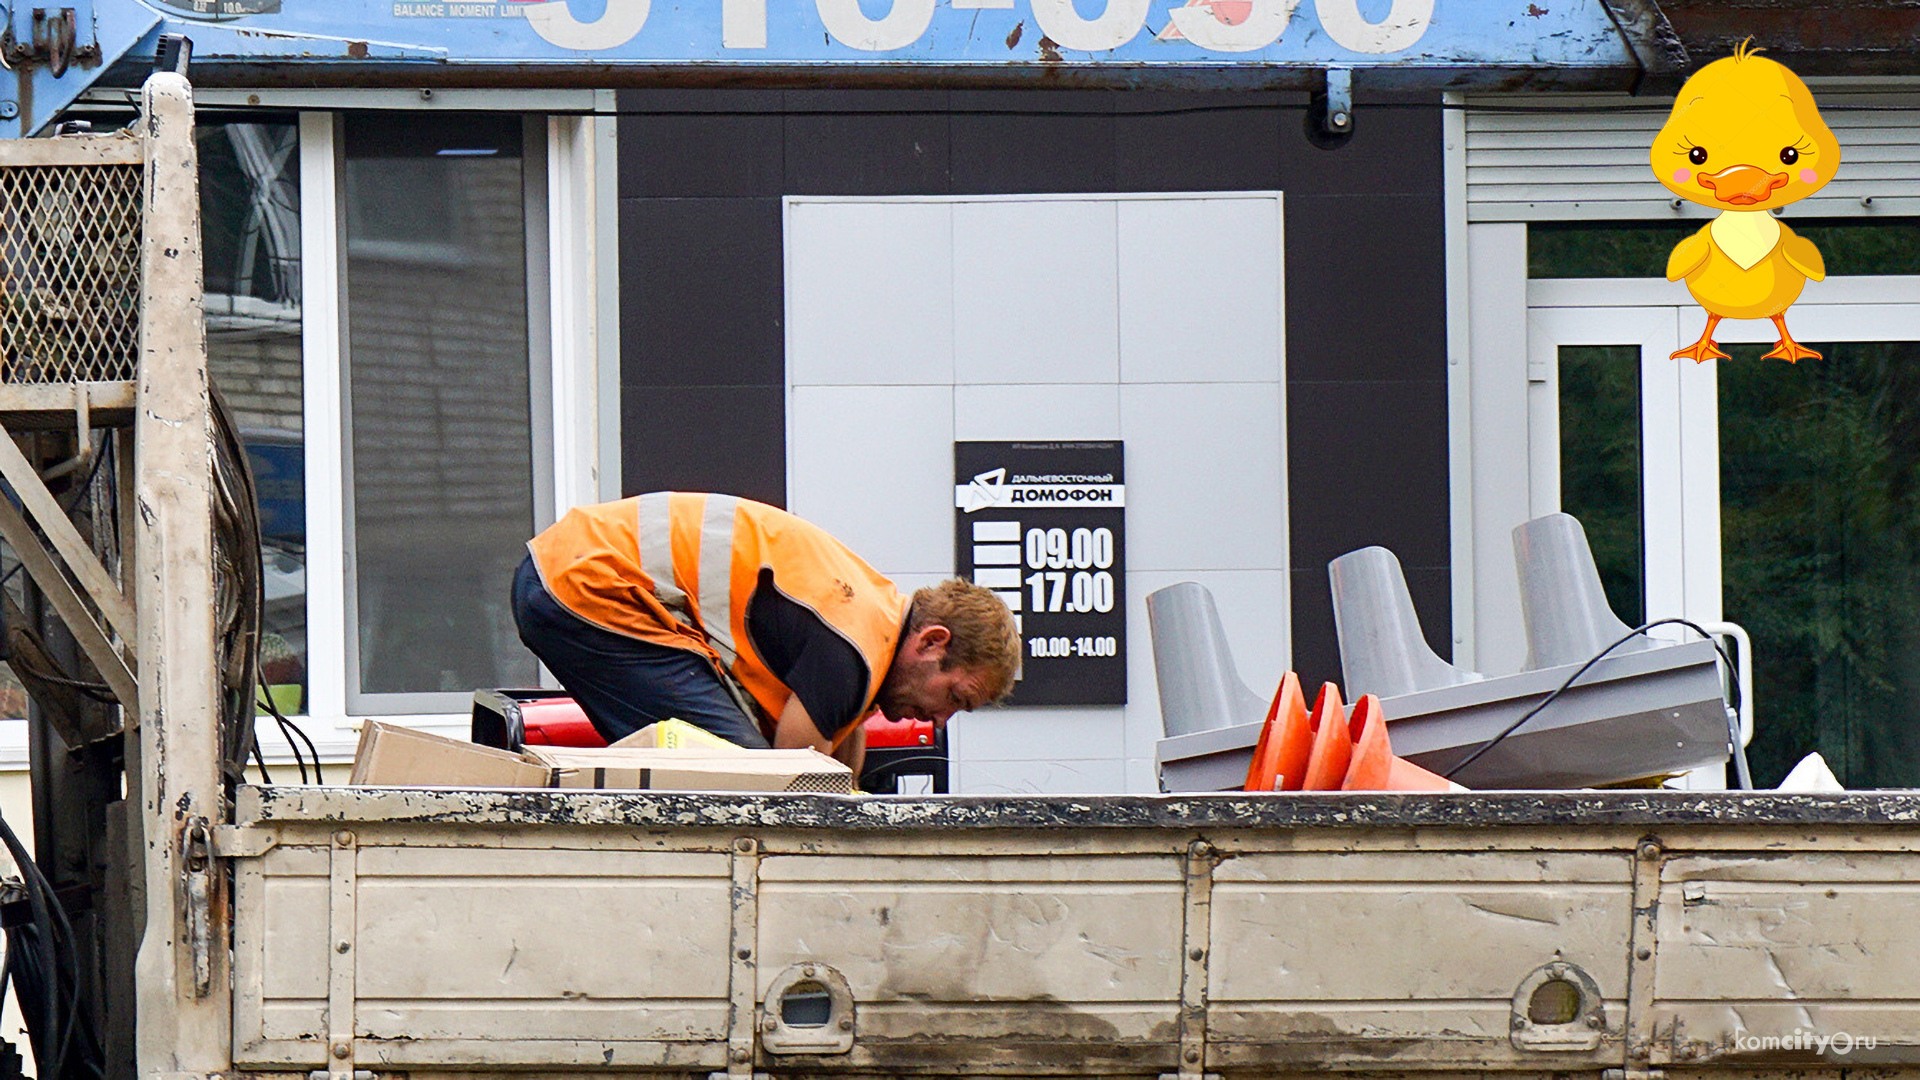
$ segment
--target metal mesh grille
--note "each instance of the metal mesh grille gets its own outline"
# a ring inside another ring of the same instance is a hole
[[[0,167],[0,384],[132,381],[136,377],[139,336],[139,276],[142,170],[137,164],[92,164]]]

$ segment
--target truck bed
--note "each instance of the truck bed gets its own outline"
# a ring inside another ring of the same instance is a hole
[[[247,1071],[467,1072],[1000,1076],[1591,1074],[1818,1075],[1865,1067],[1920,1077],[1920,794],[1598,792],[1407,795],[847,798],[832,796],[258,787],[239,791],[237,822],[214,837],[233,867],[234,1067]]]

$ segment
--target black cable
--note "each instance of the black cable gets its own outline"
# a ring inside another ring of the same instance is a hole
[[[1637,627],[1585,662],[1558,687],[1525,713],[1444,773],[1443,777],[1449,779],[1498,745],[1543,710],[1574,684],[1576,680],[1616,649],[1653,628],[1664,625],[1681,625],[1690,628],[1712,644],[1719,657],[1736,676],[1734,682],[1736,698],[1738,694],[1737,669],[1728,653],[1715,636],[1696,623],[1682,618],[1672,617],[1652,621]],[[1751,781],[1737,723],[1737,714],[1729,713],[1731,755],[1735,762],[1737,779],[1744,790],[1752,790]]]
[[[252,759],[261,776],[263,782],[268,785],[274,785],[269,769],[256,739],[255,743],[252,749]],[[302,772],[304,784],[304,767]]]
[[[0,839],[23,876],[33,917],[28,925],[9,928],[9,968],[24,1015],[30,1018],[29,1035],[41,1076],[61,1080],[75,1076],[100,1078],[104,1076],[104,1053],[85,1015],[81,1001],[79,958],[73,931],[61,901],[4,818],[0,816]],[[68,1072],[68,1054],[77,1047],[80,1055],[77,1074]],[[65,1014],[54,1011],[64,997]],[[17,944],[22,963],[13,964]]]
[[[210,415],[214,431],[212,461],[215,600],[222,699],[222,767],[229,786],[245,781],[245,766],[255,742],[263,611],[265,602],[257,493],[250,463],[230,409],[216,382],[209,380]]]
[[[62,504],[62,509],[70,513],[92,487],[104,463],[111,454],[115,429],[108,428],[101,433],[99,449],[93,451],[93,459],[89,470],[85,478],[68,491],[68,500]]]
[[[259,674],[259,685],[262,692],[262,702],[287,740],[300,774],[302,785],[309,783],[307,766],[299,745],[294,739],[296,733],[306,744],[308,751],[312,756],[315,779],[319,779],[320,763],[317,749],[302,728],[282,714],[272,697],[269,685],[262,670]]]

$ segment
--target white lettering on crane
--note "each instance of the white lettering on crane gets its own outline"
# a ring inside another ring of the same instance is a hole
[[[1126,44],[1143,28],[1150,0],[1108,0],[1105,10],[1097,19],[1087,20],[1079,15],[1072,0],[1031,0],[1032,10],[1041,31],[1062,49],[1093,52],[1111,50]]]
[[[1300,0],[1253,0],[1248,16],[1238,25],[1226,24],[1207,7],[1197,6],[1176,7],[1169,12],[1172,23],[1187,40],[1204,49],[1220,52],[1244,52],[1262,49],[1276,42],[1285,30]]]
[[[632,40],[642,28],[650,12],[650,0],[608,0],[601,17],[591,22],[581,22],[572,15],[567,0],[551,0],[526,6],[523,15],[537,35],[554,45],[566,49],[585,51],[599,51],[616,48]]]
[[[1378,23],[1368,21],[1359,11],[1358,0],[1315,0],[1316,10],[1323,28],[1336,44],[1355,52],[1377,54],[1401,51],[1417,43],[1431,24],[1435,0],[1394,0],[1386,17]]]
[[[935,0],[894,0],[889,14],[878,20],[869,19],[862,10],[858,0],[816,0],[817,11],[829,34],[841,44],[858,50],[875,52],[896,50],[911,45],[925,33],[935,12]]]
[[[724,48],[740,48],[763,49],[767,46],[767,23],[766,0],[722,0],[722,43]]]

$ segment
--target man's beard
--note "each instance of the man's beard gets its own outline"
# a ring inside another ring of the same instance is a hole
[[[912,707],[911,696],[907,691],[909,680],[920,674],[924,668],[937,668],[937,662],[925,660],[911,662],[898,660],[890,667],[875,698],[875,705],[890,719],[899,719],[904,711]]]

